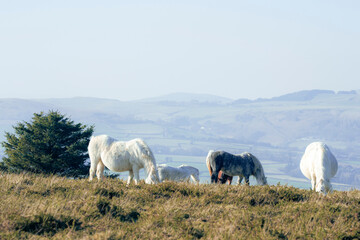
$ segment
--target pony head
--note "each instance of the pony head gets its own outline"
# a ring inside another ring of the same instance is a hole
[[[150,184],[156,184],[161,182],[159,177],[158,170],[156,166],[156,164],[149,164],[146,166],[146,170],[148,175],[146,179],[145,178],[145,183]]]
[[[159,178],[157,174],[153,175],[155,174],[149,174],[147,178],[145,179],[145,183],[150,184],[155,184],[160,183],[160,182]]]
[[[258,184],[261,185],[267,185],[268,183],[267,184],[267,179],[264,175],[260,175],[262,176],[256,178]]]
[[[256,179],[258,184],[261,185],[265,185],[269,184],[267,182],[267,178],[265,176],[264,171],[261,165],[260,164],[260,163],[257,159],[258,168],[255,172],[255,174],[254,175]]]
[[[155,159],[153,154],[151,150],[148,146],[143,140],[139,139],[138,138],[140,150],[142,154],[142,156],[144,167],[148,175],[146,179],[145,178],[145,183],[150,184],[154,184],[159,183],[161,182],[159,177]]]
[[[332,190],[332,187],[329,181],[322,179],[321,178],[317,184],[316,185],[316,189],[315,187],[316,192],[317,192],[321,193],[325,195],[330,191]]]
[[[200,181],[199,176],[199,172],[194,173],[192,176],[191,174],[191,178],[192,178],[194,182],[199,183]]]

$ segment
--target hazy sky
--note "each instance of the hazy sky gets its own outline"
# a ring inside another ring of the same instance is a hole
[[[360,88],[360,0],[355,0],[304,0],[292,1],[286,0],[210,1],[183,0],[175,1],[168,0],[160,1],[143,0],[115,1],[64,1],[27,1],[12,1],[2,0],[0,6],[0,98],[38,98],[88,96],[130,100],[156,96],[175,92],[206,93],[237,99],[246,98],[271,97],[306,89],[350,90]]]

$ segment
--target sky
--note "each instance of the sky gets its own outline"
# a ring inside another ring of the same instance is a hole
[[[105,0],[101,1],[84,0],[40,1],[16,1],[2,0],[0,6],[0,98],[49,98],[94,97],[124,100],[135,100],[178,92],[211,94],[234,99],[245,98],[268,98],[302,90],[323,89],[338,91],[360,89],[360,1],[356,0],[300,0],[296,1],[280,0],[216,1],[210,0],[154,1],[150,0],[138,1]]]

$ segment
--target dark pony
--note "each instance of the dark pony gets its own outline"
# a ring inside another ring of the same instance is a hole
[[[224,184],[228,181],[228,184],[231,185],[233,178],[233,177],[228,175],[224,173],[220,170],[218,174],[218,178],[217,178],[219,183]],[[208,160],[208,158],[207,156],[206,162],[210,175],[211,177],[213,173],[213,171]],[[208,155],[209,157],[209,154],[213,152],[213,150],[211,150]]]
[[[233,176],[239,176],[238,184],[240,184],[243,178],[245,178],[245,183],[249,185],[249,178],[252,174],[256,179],[258,184],[262,185],[266,185],[267,183],[263,168],[259,160],[255,156],[250,153],[246,152],[241,154],[235,155],[228,153],[224,151],[216,151],[210,150],[208,154],[206,159],[206,163],[210,173],[211,177],[211,183],[217,183],[219,180],[219,173],[222,172],[222,174],[232,177]]]

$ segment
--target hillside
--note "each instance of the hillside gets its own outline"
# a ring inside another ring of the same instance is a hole
[[[314,192],[286,186],[235,186],[202,184],[198,185],[171,183],[163,183],[155,185],[143,184],[126,186],[124,182],[117,179],[106,179],[102,182],[89,182],[85,179],[75,180],[51,176],[46,177],[37,175],[0,173],[0,239],[352,239],[360,237],[360,192],[356,190],[345,192],[336,191],[324,197]]]
[[[158,163],[166,163],[176,166],[185,163],[199,168],[202,182],[208,181],[208,173],[203,162],[210,149],[228,151],[234,153],[251,152],[264,163],[265,172],[270,182],[274,184],[278,182],[304,188],[309,188],[309,183],[299,171],[299,162],[306,146],[313,141],[325,141],[339,161],[339,171],[333,180],[335,189],[341,190],[354,188],[360,188],[360,179],[356,173],[360,171],[360,95],[358,91],[338,92],[323,90],[311,90],[287,94],[269,99],[243,99],[232,101],[226,98],[203,94],[173,94],[156,98],[125,102],[112,99],[84,98],[50,99],[0,99],[0,130],[5,131],[12,131],[12,125],[20,121],[29,121],[33,113],[51,109],[60,111],[76,121],[95,126],[95,135],[107,134],[120,140],[127,140],[138,137],[143,138],[153,150]],[[0,134],[0,141],[4,141],[4,134]]]

